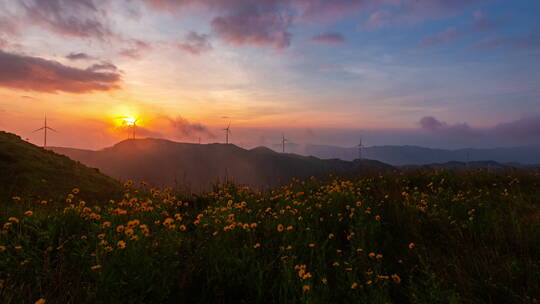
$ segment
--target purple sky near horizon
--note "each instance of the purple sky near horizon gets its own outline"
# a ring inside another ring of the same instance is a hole
[[[128,137],[130,133],[129,119],[138,118],[138,135],[190,142],[222,142],[224,135],[222,129],[231,121],[232,142],[247,148],[261,145],[274,146],[284,132],[291,142],[354,146],[361,135],[366,145],[418,145],[443,148],[512,146],[540,144],[540,2],[532,0],[505,1],[501,0],[201,0],[0,0],[0,129],[15,133],[39,145],[43,134],[31,132],[40,127],[46,112],[52,126],[62,132],[50,136],[50,145],[98,149]]]

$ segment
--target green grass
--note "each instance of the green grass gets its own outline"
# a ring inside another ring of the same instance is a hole
[[[418,171],[327,182],[314,180],[302,181],[265,193],[229,184],[218,186],[213,192],[185,199],[169,191],[126,187],[124,199],[88,205],[77,198],[84,193],[66,197],[52,205],[40,205],[24,200],[11,202],[10,214],[0,219],[3,228],[0,237],[0,298],[3,303],[33,303],[42,297],[49,303],[389,303],[531,303],[540,299],[540,175],[531,173],[496,174],[480,171],[457,173],[445,171]],[[33,215],[23,215],[27,209],[32,209]]]
[[[9,202],[13,196],[25,197],[34,201],[60,201],[72,188],[77,187],[82,190],[81,199],[97,201],[121,197],[121,187],[120,183],[109,177],[102,174],[96,169],[89,168],[66,157],[36,146],[20,139],[20,137],[0,130],[0,205]]]

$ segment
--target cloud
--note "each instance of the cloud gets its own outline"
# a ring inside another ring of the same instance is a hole
[[[150,44],[140,40],[133,39],[126,42],[131,46],[127,48],[122,49],[119,53],[119,55],[132,59],[136,59],[137,60],[141,58],[143,54],[144,53],[152,49],[151,45]]]
[[[389,24],[391,19],[391,18],[390,14],[386,11],[377,11],[373,13],[372,13],[368,19],[365,23],[358,26],[359,31],[360,30],[369,29],[378,29],[383,27]]]
[[[451,125],[438,120],[431,116],[423,117],[419,122],[422,129],[431,132],[438,133],[442,135],[460,136],[464,136],[468,137],[473,136],[479,136],[496,137],[517,140],[515,139],[521,140],[540,139],[540,115],[532,115],[512,121],[500,123],[494,126],[483,128],[472,128],[467,123],[455,124]]]
[[[176,45],[181,49],[194,55],[198,55],[211,50],[212,46],[208,40],[208,35],[204,34],[199,34],[191,30],[185,37],[183,42]]]
[[[287,10],[278,9],[271,1],[259,1],[241,6],[225,15],[216,17],[212,20],[211,25],[214,32],[226,42],[229,44],[239,46],[251,45],[272,47],[276,49],[281,49],[289,47],[292,35],[288,30],[292,22],[292,14]]]
[[[80,60],[91,60],[95,58],[85,53],[79,52],[81,53],[76,53],[72,52],[66,56],[66,58],[73,61]]]
[[[0,86],[10,88],[31,91],[37,91],[53,93],[57,92],[86,93],[96,91],[106,91],[118,89],[121,80],[120,73],[109,71],[102,71],[98,68],[81,69],[67,66],[55,61],[34,57],[0,51]]]
[[[450,125],[444,122],[440,121],[435,118],[431,116],[427,116],[422,118],[419,122],[422,129],[432,132],[436,132],[440,133],[444,135],[459,136],[474,136],[478,135],[478,132],[474,130],[466,123],[462,123]]]
[[[513,121],[498,124],[491,129],[491,132],[496,135],[513,138],[525,139],[532,138],[540,138],[540,115],[533,115]]]
[[[503,49],[526,50],[535,50],[540,49],[540,33],[537,32],[533,32],[525,36],[519,36],[515,37],[507,36],[499,36],[487,38],[479,41],[475,46],[476,48],[485,49],[496,49],[500,48]]]
[[[334,32],[325,32],[327,33],[323,33],[313,36],[311,40],[316,43],[323,44],[327,44],[336,45],[343,44],[345,43],[345,39],[342,34]]]
[[[461,36],[463,32],[454,27],[450,27],[445,30],[435,35],[426,38],[420,42],[420,46],[423,47],[435,46],[436,45],[443,44],[452,40],[456,39]]]
[[[113,35],[112,31],[106,24],[106,11],[100,8],[108,1],[102,0],[27,0],[18,2],[24,12],[24,25],[30,24],[47,29],[61,35],[85,38],[89,37],[103,39]]]
[[[109,71],[114,72],[118,71],[118,69],[114,64],[107,62],[103,62],[99,64],[93,64],[85,70],[93,72],[102,71]]]
[[[200,123],[194,123],[190,122],[186,119],[179,115],[175,118],[166,117],[170,124],[175,130],[178,136],[182,137],[186,137],[196,135],[204,135],[210,137],[215,137],[208,129],[208,128]]]

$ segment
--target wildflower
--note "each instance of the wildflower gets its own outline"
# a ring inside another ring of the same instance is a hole
[[[85,235],[81,235],[80,239],[82,240],[86,240],[87,238],[87,236]]]
[[[180,225],[179,228],[180,231],[186,231],[186,229],[187,229],[185,225]]]
[[[401,280],[402,279],[398,276],[400,275],[394,274],[392,274],[391,277],[393,281],[397,284],[400,284]]]
[[[310,244],[307,245],[312,248],[316,246],[314,243],[310,243]]]
[[[328,235],[328,239],[332,239],[336,236],[332,233],[331,233]]]
[[[14,196],[13,195],[12,200],[19,201],[22,199],[18,196]]]
[[[311,290],[311,287],[308,285],[303,285],[303,292],[307,292]]]
[[[380,221],[381,218],[380,215],[376,215],[375,218],[375,220]]]
[[[372,284],[372,280],[368,280],[366,283],[367,285],[371,285]]]
[[[134,229],[130,228],[126,228],[124,232],[125,234],[129,236],[134,234]]]
[[[374,258],[376,256],[374,252],[370,252],[369,255],[370,258]]]
[[[357,282],[353,282],[351,286],[351,289],[357,289],[358,287],[358,283]]]
[[[105,235],[106,234],[102,233],[97,235],[98,239],[103,240],[105,236]]]
[[[253,248],[257,248],[261,247],[261,244],[260,243],[256,243],[253,247]]]
[[[250,227],[252,228],[252,229],[257,227],[257,223],[253,222],[255,223],[251,223]]]
[[[415,246],[415,245],[412,241],[408,246],[409,249],[413,249]]]
[[[5,251],[6,249],[6,247],[2,245],[0,245],[0,253]]]
[[[284,230],[284,226],[282,224],[278,224],[277,228],[278,232],[282,232]]]
[[[117,226],[116,230],[117,232],[121,232],[124,231],[124,226],[122,225],[118,225],[120,226]]]
[[[322,278],[321,281],[325,286],[327,283],[327,279],[326,278]]]
[[[169,217],[170,218],[166,218],[163,222],[163,225],[166,226],[170,226],[174,221],[174,219]]]
[[[13,247],[15,248],[14,249],[18,250],[22,249],[22,246],[21,245],[17,245]]]
[[[376,259],[382,259],[383,257],[383,255],[379,253],[379,254],[376,255]]]
[[[107,228],[111,226],[111,222],[107,221],[106,221],[102,223],[101,227],[103,228]]]
[[[91,266],[90,269],[93,270],[97,270],[102,268],[102,266],[100,265],[93,265],[95,266]]]
[[[38,299],[35,303],[36,304],[45,304],[46,302],[47,301],[43,298]]]
[[[75,189],[72,189],[72,193],[75,194],[75,195],[79,193],[81,191],[77,188],[73,188]]]
[[[15,217],[10,217],[9,216],[8,221],[12,222],[19,223],[19,220]]]
[[[124,249],[126,246],[126,242],[122,240],[121,240],[117,242],[117,247],[121,249]]]
[[[286,230],[289,231],[293,230],[293,226],[287,226]]]

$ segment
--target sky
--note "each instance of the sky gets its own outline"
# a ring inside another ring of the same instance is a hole
[[[292,143],[355,146],[361,137],[365,145],[418,145],[441,148],[518,146],[540,144],[540,0],[526,0],[163,0],[0,0],[0,130],[12,132],[36,144],[43,144],[43,132],[32,132],[43,125],[45,114],[49,125],[59,132],[49,132],[48,145],[100,149],[130,137],[136,120],[136,137],[155,137],[188,142],[224,142],[224,129],[230,123],[232,143],[248,148],[262,145],[277,146],[283,134]]]

